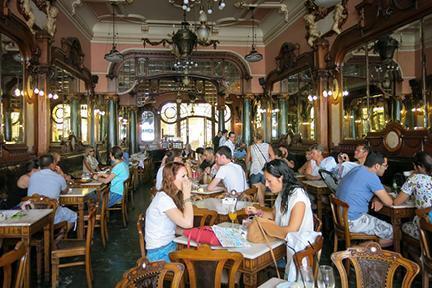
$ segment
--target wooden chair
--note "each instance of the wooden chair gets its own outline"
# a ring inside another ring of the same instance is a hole
[[[121,202],[118,203],[111,207],[108,207],[107,209],[108,213],[111,211],[120,211],[122,216],[123,226],[124,227],[126,227],[128,222],[128,198],[129,182],[129,178],[124,182],[123,186],[124,184],[123,196]]]
[[[191,288],[202,287],[212,287],[217,288],[221,287],[221,282],[222,272],[227,261],[230,261],[231,265],[229,269],[228,279],[228,288],[235,288],[235,276],[243,259],[243,255],[238,252],[230,252],[226,250],[211,250],[208,245],[202,245],[197,248],[182,249],[182,250],[172,252],[169,254],[171,261],[184,263],[187,269],[189,282]]]
[[[8,252],[4,254],[0,257],[0,267],[3,271],[3,283],[2,288],[22,288],[24,285],[25,272],[26,262],[28,261],[27,256],[27,250],[25,246],[21,240],[15,246],[14,250]],[[18,266],[14,285],[12,285],[13,281],[12,282],[13,263],[20,261]]]
[[[52,218],[52,222],[54,235],[53,239],[55,240],[51,245],[53,250],[56,246],[56,243],[67,236],[68,229],[68,225],[67,221],[63,221],[54,225],[54,218],[59,204],[57,200],[41,195],[37,194],[33,194],[32,196],[23,197],[22,201],[27,201],[31,202],[35,209],[53,209]],[[30,243],[31,247],[35,247],[36,253],[36,260],[37,282],[40,283],[42,282],[42,272],[44,253],[44,248],[43,235],[39,233],[32,237]],[[46,263],[46,268],[49,269],[49,263]]]
[[[419,272],[420,268],[416,263],[405,258],[398,253],[381,249],[380,244],[373,242],[369,242],[364,246],[352,247],[344,251],[336,252],[331,255],[332,260],[338,269],[341,279],[342,288],[348,288],[349,286],[346,270],[342,262],[347,258],[352,264],[356,274],[356,287],[393,287],[393,280],[396,269],[400,266],[404,267],[406,271],[402,284],[403,288],[411,287],[411,284],[414,278]]]
[[[296,266],[297,271],[301,270],[303,258],[306,258],[308,267],[311,267],[314,274],[314,279],[317,279],[320,258],[323,245],[323,237],[318,235],[315,241],[315,242],[310,245],[303,250],[295,253],[293,256],[293,259]]]
[[[322,228],[322,222],[317,215],[318,214],[313,213],[314,231],[319,232],[321,232]]]
[[[101,192],[101,202],[96,204],[96,215],[95,228],[100,228],[100,233],[103,247],[105,248],[108,240],[108,233],[107,216],[108,218],[107,211],[107,207],[109,199],[109,191],[108,187],[105,187]],[[85,223],[88,223],[89,214],[88,216],[88,214],[83,217],[85,218],[84,219]],[[86,224],[86,227],[87,227],[88,224]]]
[[[351,241],[354,240],[366,240],[379,242],[379,238],[375,236],[362,233],[351,233],[349,230],[348,217],[348,213],[349,205],[345,202],[336,198],[333,194],[329,195],[334,225],[334,252],[338,251],[338,242],[339,238],[345,240],[345,249],[346,249],[352,246]]]
[[[240,196],[240,200],[253,202],[257,202],[257,197],[258,189],[256,186],[252,186],[252,187],[244,191]]]
[[[416,213],[419,218],[419,234],[421,250],[422,260],[422,282],[423,288],[431,287],[429,285],[430,280],[429,276],[432,272],[432,223],[430,222],[428,213],[432,210],[432,207],[422,209],[417,209]]]
[[[91,265],[91,247],[93,236],[94,229],[96,218],[96,209],[92,204],[89,209],[88,225],[85,240],[70,239],[64,240],[58,244],[59,248],[51,252],[52,274],[52,287],[57,287],[58,283],[58,276],[60,268],[64,268],[78,266],[85,266],[86,274],[87,286],[91,288],[92,287],[93,275]],[[84,261],[71,262],[62,264],[60,263],[60,259],[64,258],[77,257],[83,257],[85,258]]]
[[[194,222],[194,227],[197,227],[210,226],[214,225],[218,215],[216,211],[211,210],[203,208],[199,208],[195,206],[193,206]]]
[[[134,207],[134,196],[136,184],[137,175],[138,173],[136,172],[137,168],[138,167],[131,167],[129,173],[130,176],[128,180],[129,181],[128,186],[128,190],[129,188],[128,194],[130,197],[132,207]]]
[[[143,213],[139,214],[137,222],[137,230],[138,234],[141,257],[146,257],[145,242],[145,215],[146,214]]]
[[[180,263],[166,263],[163,261],[149,262],[144,256],[137,261],[137,266],[131,269],[123,274],[123,279],[117,283],[116,288],[133,288],[154,287],[163,288],[164,281],[166,277],[167,273],[174,275],[170,279],[171,283],[170,288],[176,288],[180,286],[180,282],[184,272],[184,265]]]

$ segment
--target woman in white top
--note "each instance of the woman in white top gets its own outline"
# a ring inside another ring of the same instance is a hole
[[[173,241],[175,237],[176,226],[183,228],[191,228],[193,225],[193,213],[192,202],[190,197],[191,193],[191,182],[187,176],[187,171],[185,165],[181,163],[174,162],[167,163],[163,169],[163,180],[162,191],[157,192],[146,212],[145,227],[145,236],[147,255],[148,261],[154,261],[163,260],[169,263],[169,253],[176,250],[176,245]]]
[[[271,146],[267,143],[263,142],[263,138],[261,134],[256,133],[254,139],[254,144],[250,145],[247,150],[247,153],[245,161],[246,163],[246,167],[251,167],[249,168],[250,182],[252,184],[261,183],[265,182],[262,169],[267,162],[275,158],[274,152]]]
[[[278,194],[274,207],[272,212],[265,212],[254,207],[247,207],[245,211],[249,214],[255,214],[262,217],[274,220],[278,238],[284,239],[289,232],[296,232],[313,231],[313,216],[310,201],[305,191],[295,176],[294,173],[283,160],[276,159],[267,163],[264,167],[264,174],[266,186],[270,189],[272,193]]]
[[[83,161],[83,172],[91,173],[95,173],[95,172],[100,170],[99,167],[99,163],[95,156],[95,151],[93,147],[87,147],[85,150],[85,155]]]

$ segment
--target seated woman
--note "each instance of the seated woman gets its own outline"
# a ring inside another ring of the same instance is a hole
[[[92,147],[87,147],[85,150],[85,155],[83,161],[83,172],[94,174],[95,172],[100,171],[99,167],[99,163],[95,156],[95,149]]]
[[[311,159],[311,151],[309,150],[308,149],[305,153],[306,162],[298,169],[298,173],[303,174],[301,175],[306,175],[308,169],[309,170],[315,170],[317,165],[315,161]]]
[[[401,188],[401,191],[394,201],[394,205],[399,205],[403,203],[411,196],[413,196],[415,200],[415,204],[417,209],[427,208],[432,206],[432,165],[432,157],[425,152],[421,151],[414,154],[413,163],[415,173],[408,178]],[[402,231],[407,234],[416,239],[419,239],[418,222],[418,218],[416,215],[412,222],[407,222],[401,225]]]
[[[156,193],[146,212],[145,227],[145,236],[147,255],[148,261],[154,261],[163,260],[169,262],[169,253],[176,250],[176,245],[173,241],[175,237],[176,226],[183,228],[191,228],[193,225],[193,211],[191,197],[191,181],[188,179],[185,164],[174,162],[166,164],[163,170],[163,181],[162,190]]]
[[[36,172],[39,171],[39,165],[37,159],[34,159],[25,164],[25,174],[22,175],[17,181],[17,189],[18,187],[17,195],[20,199],[27,196],[27,192],[31,175]]]
[[[181,153],[181,157],[185,158],[194,159],[195,155],[194,156],[194,151],[192,149],[191,144],[187,143]]]
[[[264,169],[264,174],[266,187],[270,189],[272,193],[278,194],[274,207],[272,212],[261,211],[254,207],[246,207],[246,213],[260,215],[265,218],[272,219],[275,221],[278,238],[285,239],[289,232],[294,232],[313,231],[313,215],[310,201],[305,191],[294,175],[293,170],[289,168],[284,160],[276,159],[265,164]]]
[[[129,169],[127,164],[123,160],[123,154],[122,150],[119,146],[115,146],[111,148],[110,155],[111,160],[113,163],[111,171],[109,174],[96,174],[95,179],[103,183],[110,183],[110,193],[109,198],[108,207],[111,207],[121,201],[123,196],[124,190],[124,183],[129,177]]]

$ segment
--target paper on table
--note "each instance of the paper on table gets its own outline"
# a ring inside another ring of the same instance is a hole
[[[224,227],[213,225],[212,228],[216,236],[221,244],[224,248],[231,248],[248,247],[250,246],[242,235],[240,229]]]
[[[3,210],[5,211],[0,211],[0,221],[3,221],[8,219],[12,217],[17,214],[17,213],[21,211],[22,210]]]

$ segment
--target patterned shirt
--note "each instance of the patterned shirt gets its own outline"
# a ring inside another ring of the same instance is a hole
[[[416,208],[426,208],[432,206],[432,177],[428,175],[422,174],[415,174],[408,178],[401,188],[402,192],[409,195],[414,195]]]

